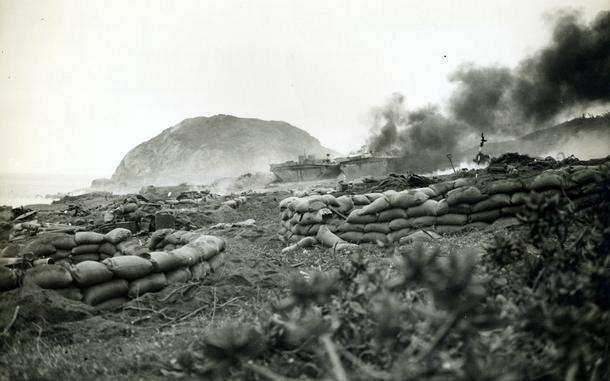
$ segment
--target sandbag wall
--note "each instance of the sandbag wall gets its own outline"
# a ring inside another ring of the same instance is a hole
[[[64,234],[54,234],[44,235],[31,242],[23,248],[22,255],[34,260],[49,258],[56,260],[55,264],[40,264],[26,270],[23,279],[23,284],[32,283],[46,289],[53,289],[67,298],[82,301],[99,309],[107,309],[116,307],[147,292],[156,292],[171,284],[191,280],[199,280],[220,267],[224,262],[225,243],[223,239],[198,232],[176,231],[165,229],[156,233],[155,240],[151,239],[149,248],[142,246],[137,238],[132,236],[128,229],[117,228],[106,234],[91,232],[79,232],[74,235]],[[0,266],[0,291],[16,288],[20,283],[14,271],[4,266]],[[174,244],[174,248],[168,251],[152,250],[170,236],[185,237]]]
[[[554,171],[547,171],[528,178],[513,177],[490,181],[477,181],[473,178],[465,178],[434,184],[425,188],[336,197],[329,195],[298,198],[290,197],[280,203],[281,226],[279,233],[282,240],[289,242],[297,242],[308,236],[315,236],[321,226],[326,226],[345,241],[353,243],[376,242],[405,242],[411,234],[423,229],[441,234],[458,233],[467,229],[479,229],[494,223],[518,224],[515,216],[522,211],[528,195],[532,192],[551,194],[558,192],[565,193],[577,208],[586,208],[595,204],[602,186],[602,171],[608,172],[608,163],[599,166],[573,166]]]

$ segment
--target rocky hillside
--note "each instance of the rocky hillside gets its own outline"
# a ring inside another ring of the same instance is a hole
[[[228,115],[218,115],[210,117],[198,117],[185,120],[132,149],[122,160],[112,176],[112,182],[116,184],[141,185],[165,185],[186,182],[198,184],[209,183],[220,177],[237,176],[247,172],[268,171],[270,163],[294,160],[305,152],[318,157],[324,157],[328,154],[335,155],[334,151],[322,146],[318,140],[302,130],[287,123],[279,121],[266,121],[248,118],[240,118]]]

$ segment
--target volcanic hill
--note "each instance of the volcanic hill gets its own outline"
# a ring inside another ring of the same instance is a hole
[[[160,134],[130,150],[120,163],[112,176],[112,183],[134,185],[165,185],[186,182],[197,184],[205,184],[222,177],[233,177],[247,172],[268,171],[270,163],[274,163],[297,159],[297,155],[307,154],[322,158],[329,154],[334,157],[336,152],[321,145],[319,141],[301,129],[281,121],[267,121],[250,118],[241,118],[229,115],[217,115],[210,117],[199,117],[187,119],[165,130]]]

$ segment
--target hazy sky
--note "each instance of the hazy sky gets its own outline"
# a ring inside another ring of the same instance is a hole
[[[345,152],[361,147],[368,133],[370,107],[382,104],[395,91],[404,93],[409,108],[444,101],[452,88],[446,77],[463,62],[512,66],[547,42],[550,34],[549,14],[559,9],[576,5],[588,22],[601,10],[609,8],[607,0],[573,1],[564,0],[450,1],[180,1],[0,0],[0,172],[59,173],[109,177],[129,149],[188,117],[222,114],[286,121],[309,132],[328,147]]]

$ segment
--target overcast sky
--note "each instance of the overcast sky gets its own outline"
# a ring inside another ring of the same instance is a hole
[[[0,0],[0,172],[77,174],[109,177],[129,149],[188,117],[222,114],[286,121],[309,132],[328,147],[345,153],[364,144],[369,126],[368,111],[397,91],[404,93],[408,107],[444,102],[452,88],[446,77],[462,63],[513,65],[549,41],[551,12],[576,5],[587,22],[608,6],[607,0],[411,1],[178,1]]]

